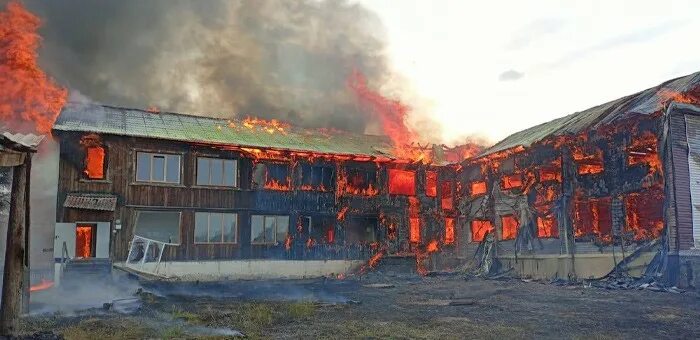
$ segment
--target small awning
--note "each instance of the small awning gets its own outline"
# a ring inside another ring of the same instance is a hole
[[[91,210],[110,211],[114,211],[116,207],[117,199],[116,195],[104,194],[86,194],[72,193],[67,195],[66,199],[63,206],[67,208],[71,208]]]

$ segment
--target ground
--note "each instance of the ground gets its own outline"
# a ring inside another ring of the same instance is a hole
[[[22,329],[27,335],[48,330],[67,339],[186,338],[232,338],[239,331],[251,338],[376,338],[416,339],[515,338],[629,339],[644,338],[694,338],[700,331],[700,300],[695,292],[675,293],[640,290],[609,290],[578,285],[564,286],[511,279],[501,281],[469,278],[459,275],[424,277],[412,276],[388,277],[377,274],[361,279],[297,281],[293,282],[241,282],[237,283],[145,285],[137,299],[116,301],[107,312],[100,307],[85,311],[43,313],[22,319]]]

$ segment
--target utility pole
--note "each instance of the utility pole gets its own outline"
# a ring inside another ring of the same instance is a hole
[[[29,296],[29,288],[28,275],[29,271],[28,238],[29,212],[28,208],[29,192],[29,174],[31,166],[31,153],[27,152],[24,156],[24,161],[19,165],[13,167],[12,187],[7,235],[0,316],[0,336],[11,336],[16,335],[18,319],[28,304]]]

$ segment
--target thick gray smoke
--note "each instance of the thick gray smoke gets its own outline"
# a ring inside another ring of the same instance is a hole
[[[354,68],[363,71],[372,87],[380,87],[392,78],[387,66],[382,26],[378,18],[360,5],[341,0],[301,0],[289,1],[267,0],[232,1],[224,0],[157,0],[83,1],[73,0],[51,1],[26,0],[27,7],[45,22],[40,32],[44,39],[40,54],[42,65],[58,82],[99,102],[131,107],[157,106],[160,110],[203,114],[227,117],[234,115],[281,119],[312,127],[333,127],[363,132],[368,119],[347,87],[347,78]]]

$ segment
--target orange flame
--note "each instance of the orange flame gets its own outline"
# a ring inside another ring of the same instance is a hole
[[[292,238],[291,234],[289,234],[286,236],[285,243],[284,242],[286,251],[287,250],[290,250],[292,245]]]
[[[21,3],[13,1],[8,3],[4,11],[0,13],[0,118],[4,123],[18,126],[22,123],[34,124],[35,130],[41,133],[49,133],[61,109],[66,101],[67,90],[56,85],[40,68],[37,61],[37,50],[41,39],[37,32],[41,24],[40,19],[25,9]]]
[[[286,134],[290,126],[290,124],[276,120],[277,119],[267,120],[259,118],[250,117],[246,117],[241,124],[245,127],[252,130],[257,128],[258,130],[266,132],[270,134],[278,133]]]
[[[291,189],[291,185],[288,180],[284,183],[277,180],[273,178],[267,178],[267,179],[264,186],[265,189],[273,190],[286,191],[290,191]]]
[[[48,289],[54,286],[54,282],[49,280],[47,280],[42,278],[41,282],[37,284],[30,286],[30,292],[32,292],[44,290]]]

